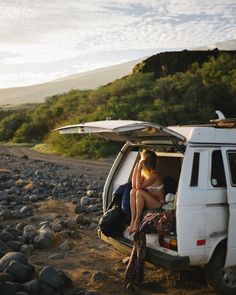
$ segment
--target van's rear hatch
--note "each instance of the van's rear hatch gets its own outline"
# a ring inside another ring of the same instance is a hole
[[[61,127],[57,129],[62,134],[96,134],[109,140],[119,141],[144,142],[153,141],[158,142],[162,144],[173,144],[173,142],[177,144],[183,143],[185,140],[184,136],[170,129],[160,125],[148,122],[143,121],[121,120],[108,120],[104,121],[98,121],[78,124]]]

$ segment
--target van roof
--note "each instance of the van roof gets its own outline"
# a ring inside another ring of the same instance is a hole
[[[168,126],[168,128],[180,134],[186,138],[186,140],[185,144],[192,143],[196,143],[201,144],[199,143],[208,144],[236,144],[236,129],[234,128],[218,128],[214,125],[201,125],[199,126]]]

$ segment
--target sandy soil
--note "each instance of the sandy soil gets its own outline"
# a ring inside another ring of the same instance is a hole
[[[40,250],[33,253],[30,257],[30,262],[39,268],[48,265],[60,268],[69,273],[73,281],[73,285],[88,290],[96,290],[105,295],[108,294],[141,294],[145,295],[160,294],[189,295],[207,294],[211,295],[216,294],[205,285],[202,270],[191,270],[183,272],[175,272],[148,264],[145,265],[145,281],[140,284],[130,284],[124,280],[124,273],[126,266],[122,261],[125,256],[99,240],[95,231],[82,228],[80,232],[80,239],[75,240],[71,240],[71,247],[74,251],[74,256],[69,256],[66,252],[62,259],[55,260],[47,258],[52,254],[57,253],[56,249],[44,251]],[[33,159],[42,160],[65,165],[64,173],[79,175],[83,171],[92,176],[97,174],[102,175],[101,179],[105,177],[111,167],[112,159],[95,161],[89,160],[81,160],[41,154],[26,148],[5,148],[4,146],[5,151],[10,154],[19,157],[27,156]],[[74,205],[70,203],[66,203],[58,201],[54,201],[54,203],[42,203],[39,205],[40,209],[40,214],[47,216],[54,216],[62,214],[66,211],[69,216],[74,217]],[[91,277],[95,272],[101,272],[106,274],[106,278],[96,283],[92,282]]]

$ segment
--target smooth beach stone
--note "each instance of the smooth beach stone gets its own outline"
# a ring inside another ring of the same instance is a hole
[[[8,265],[13,261],[17,261],[21,263],[26,265],[28,264],[27,260],[27,256],[26,258],[25,254],[18,252],[10,252],[3,256],[0,260],[0,272],[3,272]]]
[[[13,249],[5,243],[4,242],[0,240],[0,255],[2,256],[8,253],[13,251]]]
[[[30,265],[26,265],[16,261],[12,261],[4,271],[11,274],[16,280],[18,282],[23,283],[31,279],[32,276],[34,272],[34,267]]]
[[[15,295],[17,291],[17,289],[16,285],[13,284],[8,282],[0,282],[0,294],[3,295]]]
[[[39,293],[40,289],[40,283],[39,279],[34,279],[32,280],[27,282],[23,284],[24,287],[29,294],[35,294]]]
[[[0,282],[14,282],[15,281],[14,277],[10,274],[5,272],[1,272],[3,273],[0,273]]]
[[[50,287],[54,289],[57,289],[62,287],[65,286],[65,282],[63,279],[54,268],[47,266],[48,267],[44,267],[39,274],[39,279],[44,283]]]

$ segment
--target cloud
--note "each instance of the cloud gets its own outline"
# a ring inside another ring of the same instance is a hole
[[[51,0],[47,2],[43,0],[32,1],[24,0],[1,0],[0,7],[0,32],[1,38],[0,47],[0,62],[5,65],[22,64],[51,63],[57,61],[61,61],[97,53],[121,50],[153,49],[160,50],[164,48],[189,48],[236,38],[236,3],[232,0],[217,0],[213,1],[203,0],[122,0],[69,0],[65,2],[61,0]],[[1,53],[7,52],[7,55]]]

